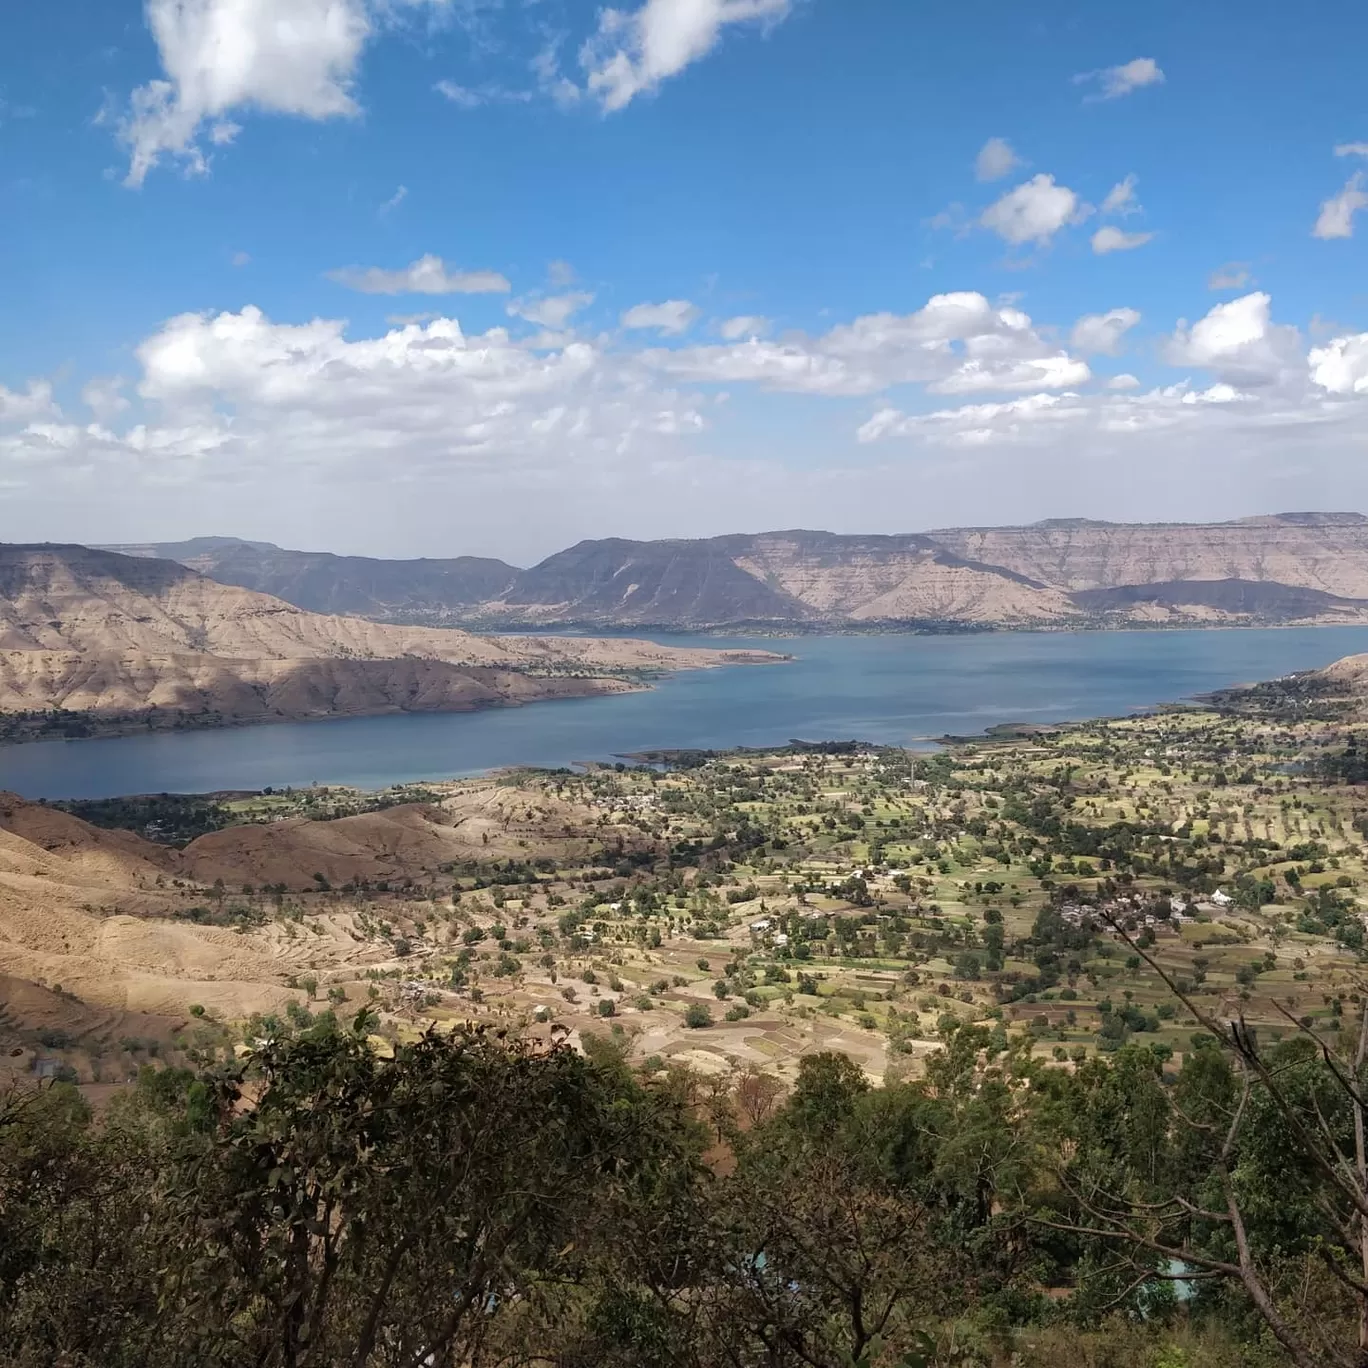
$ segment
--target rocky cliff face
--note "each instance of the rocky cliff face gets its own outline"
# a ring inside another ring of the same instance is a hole
[[[331,716],[406,710],[449,710],[623,690],[632,671],[661,671],[759,659],[755,653],[690,651],[623,639],[486,637],[459,630],[382,624],[359,618],[311,613],[271,596],[216,582],[174,561],[131,557],[74,546],[0,546],[0,735],[43,734],[53,709],[108,730],[151,720],[163,725]]]
[[[358,562],[353,558],[310,556],[307,577],[289,552],[221,539],[141,550],[185,560],[213,577],[235,585],[248,579],[244,564],[254,565],[252,585],[304,606],[354,600],[364,578],[366,606],[353,610],[386,621],[437,621],[483,627],[558,624],[597,627],[1017,627],[1062,625],[1316,623],[1368,623],[1368,520],[1357,514],[1293,513],[1215,524],[1132,525],[1061,519],[1024,527],[966,528],[888,536],[859,536],[800,530],[693,540],[637,541],[613,539],[582,542],[522,572],[492,561],[456,572],[466,561]]]

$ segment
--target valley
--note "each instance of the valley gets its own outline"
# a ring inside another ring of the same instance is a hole
[[[3,1024],[11,1072],[62,1069],[92,1085],[124,1078],[149,1056],[177,1059],[305,1024],[320,1012],[374,1011],[379,1035],[394,1042],[473,1018],[525,1031],[610,1032],[637,1058],[728,1077],[753,1065],[789,1078],[805,1054],[835,1048],[853,1057],[873,1081],[916,1073],[953,1022],[981,1024],[1004,1040],[1021,1037],[1044,1062],[1079,1061],[1133,1039],[1182,1058],[1199,1024],[1142,959],[1151,957],[1202,1011],[1240,1014],[1276,1038],[1303,1025],[1336,1032],[1358,990],[1368,913],[1368,814],[1359,785],[1368,770],[1368,658],[1217,697],[1210,703],[1117,720],[1003,730],[929,754],[851,742],[732,752],[656,752],[577,770],[529,770],[373,792],[339,788],[40,804],[9,797],[0,806],[0,971],[9,987]]]

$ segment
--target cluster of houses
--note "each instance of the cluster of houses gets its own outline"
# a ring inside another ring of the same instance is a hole
[[[1104,910],[1112,916],[1140,927],[1153,929],[1161,925],[1177,927],[1196,920],[1197,910],[1223,910],[1232,906],[1236,900],[1222,889],[1217,889],[1205,903],[1194,904],[1180,896],[1169,897],[1169,916],[1162,919],[1152,912],[1138,912],[1144,904],[1138,897],[1121,897],[1105,905],[1104,909],[1084,905],[1066,904],[1059,909],[1061,917],[1069,926],[1096,928],[1100,911]]]

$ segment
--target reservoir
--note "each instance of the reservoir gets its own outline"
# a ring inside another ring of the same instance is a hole
[[[908,746],[937,735],[975,733],[1004,722],[1050,722],[1120,714],[1222,687],[1319,667],[1348,654],[1368,651],[1368,627],[855,636],[747,639],[668,635],[655,638],[673,645],[747,646],[795,654],[793,663],[686,672],[658,681],[650,691],[470,713],[409,714],[0,747],[0,788],[31,798],[91,798],[129,794],[339,784],[368,788],[473,773],[508,765],[566,766],[653,747],[719,748],[781,744],[791,740],[855,739]]]

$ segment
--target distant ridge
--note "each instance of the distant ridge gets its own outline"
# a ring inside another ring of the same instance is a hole
[[[584,540],[525,570],[488,558],[390,560],[297,551],[222,536],[114,549],[177,561],[224,583],[266,592],[313,611],[352,613],[387,622],[457,625],[486,629],[523,627],[830,630],[1351,623],[1368,622],[1368,517],[1355,512],[1302,511],[1260,515],[1223,522],[1127,524],[1086,518],[1051,518],[1026,526],[948,528],[897,534],[843,534],[811,529],[648,541],[619,538]]]

